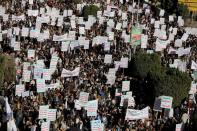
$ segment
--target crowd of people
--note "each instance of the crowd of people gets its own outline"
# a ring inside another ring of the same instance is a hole
[[[176,130],[176,124],[188,125],[189,121],[188,104],[190,101],[188,99],[182,104],[180,108],[174,109],[174,113],[170,116],[166,116],[161,113],[155,111],[147,105],[136,103],[134,97],[131,106],[121,106],[122,100],[121,96],[127,92],[132,92],[132,88],[119,94],[116,89],[122,87],[123,81],[129,81],[134,78],[125,75],[124,68],[128,68],[128,63],[132,54],[142,49],[148,53],[157,53],[161,55],[162,62],[165,66],[169,66],[191,74],[197,69],[195,65],[197,61],[197,28],[185,28],[183,19],[178,16],[167,16],[165,11],[155,12],[148,3],[139,3],[128,0],[82,0],[80,4],[76,4],[72,1],[67,0],[63,1],[59,0],[20,0],[1,0],[0,13],[0,32],[1,53],[15,57],[16,69],[16,80],[10,85],[6,85],[1,99],[6,101],[1,103],[1,121],[0,130],[17,131],[43,131],[48,130],[53,131],[80,130],[133,131],[131,130],[143,131]],[[132,109],[140,110],[148,106],[148,118],[143,119],[131,120],[125,119],[127,108]],[[83,7],[92,3],[100,8],[96,16],[90,16],[86,18],[82,16]],[[142,30],[141,45],[133,46],[132,39],[131,29],[139,26]],[[96,115],[89,115],[87,102],[97,100]],[[42,113],[49,109],[55,109],[55,118],[50,121],[48,117],[40,117]],[[100,120],[102,127],[93,128],[91,122],[95,120]],[[48,109],[40,111],[42,105],[47,105]],[[47,128],[43,126],[45,123],[49,124]],[[81,94],[86,94],[84,100]],[[194,103],[192,108],[196,108]],[[137,95],[133,93],[131,96]],[[184,111],[179,111],[184,108]]]

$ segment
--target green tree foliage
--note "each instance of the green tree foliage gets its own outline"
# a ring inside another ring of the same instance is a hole
[[[175,12],[174,11],[177,9],[175,8],[178,2],[177,0],[160,0],[160,4],[162,9],[164,9],[167,13],[171,14]]]
[[[177,10],[177,14],[183,16],[183,17],[187,17],[189,15],[189,11],[188,6],[183,4],[183,3],[179,4],[178,3]]]
[[[186,97],[190,88],[191,80],[189,74],[180,71],[176,69],[173,69],[162,66],[161,63],[160,56],[156,54],[151,54],[137,53],[137,54],[133,56],[131,63],[131,76],[138,78],[142,81],[143,81],[143,86],[149,100],[152,101],[149,103],[153,104],[154,98],[158,96],[164,95],[173,97],[173,103],[175,106],[180,104],[181,100]]]
[[[133,66],[132,75],[141,79],[145,78],[147,75],[147,74],[151,73],[149,74],[154,74],[154,76],[156,76],[163,72],[163,67],[160,65],[161,61],[159,56],[155,54],[148,55],[143,53],[137,53],[133,58],[132,56],[132,61],[130,62],[132,62],[131,66]]]
[[[160,2],[160,8],[164,9],[166,13],[170,15],[171,14],[175,13],[180,16],[187,17],[189,15],[189,11],[188,6],[182,3],[179,3],[178,0],[159,0]]]
[[[15,72],[16,74],[15,67],[15,63],[13,58],[7,55],[0,55],[0,87],[3,87],[4,82],[10,83],[14,81],[15,81],[15,76],[16,76]]]
[[[176,106],[180,104],[183,98],[185,98],[188,94],[188,92],[190,88],[191,83],[191,79],[189,75],[186,73],[181,72],[176,69],[168,69],[167,67],[166,72],[166,73],[158,79],[156,80],[158,81],[153,80],[155,81],[154,87],[156,92],[156,96],[166,95],[168,96],[172,96],[173,98],[173,104]]]
[[[87,18],[89,16],[87,15],[92,15],[96,16],[97,15],[97,11],[99,11],[99,7],[98,7],[95,5],[86,5],[88,6],[84,6],[83,11],[83,16]]]
[[[81,2],[81,0],[73,0],[73,3],[76,4],[80,4]]]

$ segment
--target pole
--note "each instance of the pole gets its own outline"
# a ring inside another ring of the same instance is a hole
[[[137,13],[137,23],[139,23],[138,19],[139,15],[138,13],[139,11],[139,0],[138,0]]]

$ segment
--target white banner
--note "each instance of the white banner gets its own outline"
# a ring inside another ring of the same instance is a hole
[[[179,57],[181,56],[190,54],[191,47],[187,48],[178,48],[178,49],[177,53]]]
[[[62,71],[61,77],[70,77],[79,76],[80,68],[81,67],[78,67],[76,68],[72,71],[64,69]]]
[[[125,118],[125,120],[133,120],[144,119],[148,119],[149,117],[149,113],[148,109],[149,111],[148,107],[145,108],[141,110],[129,109],[127,109],[127,110]]]
[[[57,35],[53,35],[53,41],[64,41],[69,40],[68,37],[68,35],[66,34],[58,36]]]
[[[28,16],[36,16],[34,17],[38,16],[39,12],[38,10],[30,10],[29,8],[28,12]]]
[[[18,21],[25,20],[25,15],[24,14],[19,16],[12,15],[12,21]]]

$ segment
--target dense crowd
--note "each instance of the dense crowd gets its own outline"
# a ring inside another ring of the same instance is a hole
[[[44,105],[48,105],[50,109],[56,109],[56,119],[50,122],[50,130],[54,131],[79,130],[91,131],[91,120],[100,120],[102,123],[102,130],[113,131],[130,131],[134,130],[143,131],[175,130],[177,124],[182,123],[186,129],[189,122],[189,116],[193,114],[188,113],[188,108],[193,110],[196,106],[193,99],[187,99],[181,104],[180,108],[175,108],[173,114],[167,116],[148,107],[149,111],[148,118],[135,120],[125,120],[127,108],[140,110],[148,106],[143,104],[138,104],[135,100],[131,106],[120,106],[122,96],[125,92],[118,94],[116,89],[122,87],[122,82],[131,80],[134,78],[125,75],[124,68],[128,68],[128,62],[132,54],[142,49],[147,53],[151,53],[155,52],[161,54],[162,63],[166,66],[175,67],[182,71],[192,74],[191,66],[192,62],[197,62],[197,50],[196,46],[197,40],[197,29],[188,28],[184,27],[184,22],[182,18],[177,16],[167,16],[165,12],[154,12],[148,3],[133,3],[129,0],[85,0],[80,4],[75,4],[71,1],[67,0],[63,1],[52,0],[48,1],[42,0],[37,1],[35,0],[8,0],[10,1],[1,0],[0,15],[1,30],[0,37],[1,53],[15,57],[16,69],[16,80],[10,85],[4,84],[5,88],[2,93],[1,112],[1,125],[0,130],[4,130],[13,131],[10,129],[22,131],[44,131],[42,124],[46,122],[47,118],[39,118],[40,106]],[[98,100],[97,116],[87,116],[88,113],[85,105],[76,105],[80,100],[80,96],[81,92],[88,93],[88,101],[94,100]],[[130,40],[131,35],[130,32],[134,25],[142,27],[142,34],[147,36],[147,42],[133,48],[133,44]],[[83,7],[88,4],[94,4],[100,8],[100,12],[95,16],[91,16],[84,18],[81,16]],[[162,28],[165,33],[159,36],[163,31],[156,32],[158,20],[160,22],[159,29]],[[11,114],[5,113],[9,111],[5,108],[7,102],[10,105]],[[158,38],[163,38],[164,44],[160,45]],[[4,96],[9,99],[4,103]],[[113,58],[107,57],[106,54],[110,54]],[[130,93],[133,88],[129,88]],[[44,79],[44,83],[40,82]],[[133,96],[137,95],[133,92]],[[187,37],[183,38],[184,34]],[[178,65],[176,62],[178,58]],[[38,89],[38,87],[45,89]]]

